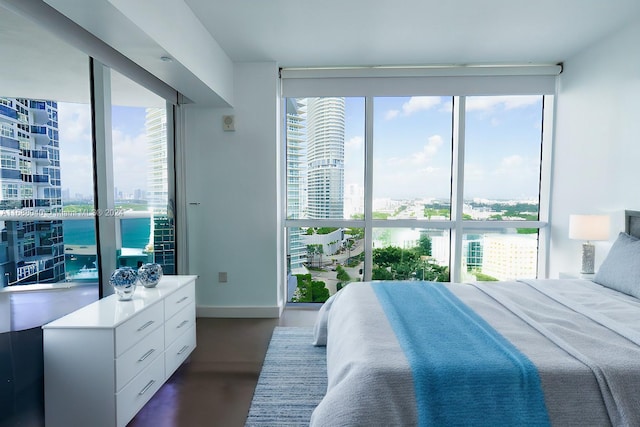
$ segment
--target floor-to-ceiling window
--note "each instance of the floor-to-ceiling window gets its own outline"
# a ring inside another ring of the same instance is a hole
[[[176,272],[172,208],[173,174],[172,105],[143,87],[109,69],[109,64],[95,65],[90,54],[81,52],[70,40],[58,38],[47,31],[46,26],[0,7],[0,123],[0,425],[37,425],[43,418],[43,372],[42,325],[94,301],[110,290],[104,277],[124,262],[160,262],[168,275]],[[100,221],[107,216],[117,221],[118,226],[99,235]],[[108,75],[116,75],[113,82],[100,81],[95,72],[99,67]],[[102,195],[116,193],[114,182],[121,187],[122,198],[101,200]],[[119,248],[107,264],[100,262],[101,248],[103,253]],[[97,105],[109,103],[108,112]],[[75,28],[68,33],[76,36],[80,30]],[[125,163],[112,162],[114,158],[124,159]],[[48,19],[44,14],[33,19]],[[114,128],[106,132],[107,123]]]
[[[3,30],[2,49],[3,64],[0,73],[0,182],[2,189],[0,196],[0,224],[2,236],[0,243],[0,297],[4,302],[0,327],[2,331],[28,329],[98,298],[98,280],[84,274],[95,265],[95,225],[93,219],[93,166],[92,154],[89,57],[58,39],[53,39],[41,28],[27,20],[2,9],[0,15]],[[42,295],[45,289],[60,289],[61,301],[50,308],[44,306]]]
[[[169,206],[169,183],[173,176],[172,171],[169,165],[171,148],[168,142],[167,109],[165,100],[122,75],[112,70],[112,135],[114,191],[114,205],[122,238],[117,248],[117,265],[136,267],[144,263],[156,262],[162,265],[164,274],[175,274],[175,236],[172,212]]]
[[[95,260],[95,226],[93,218],[93,166],[92,155],[89,56],[50,36],[45,29],[0,7],[0,55],[3,59],[0,68],[0,380],[0,425],[38,424],[37,414],[42,412],[43,375],[41,325],[98,299],[99,291],[97,276],[86,275]]]
[[[368,280],[427,280],[442,281],[505,280],[537,277],[544,269],[544,231],[546,220],[548,163],[544,154],[550,147],[549,133],[552,101],[552,78],[541,88],[514,89],[511,79],[509,89],[501,88],[499,78],[483,89],[458,89],[449,81],[451,88],[424,89],[416,79],[416,96],[389,96],[393,89],[383,89],[384,96],[338,97],[333,94],[359,92],[347,86],[327,90],[332,78],[319,83],[317,79],[301,92],[300,79],[296,77],[291,92],[334,93],[330,96],[294,96],[285,98],[286,192],[287,279],[289,302],[321,302],[351,281]],[[377,94],[380,90],[374,87],[360,92]],[[451,95],[420,95],[430,91]],[[399,92],[408,92],[405,83]]]

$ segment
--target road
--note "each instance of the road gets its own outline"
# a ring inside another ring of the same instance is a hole
[[[310,271],[314,280],[320,280],[324,282],[331,296],[336,292],[336,286],[339,281],[336,277],[337,272],[332,270],[338,264],[342,265],[346,272],[348,273],[352,280],[362,280],[362,277],[359,272],[363,267],[363,261],[355,267],[347,267],[343,265],[346,260],[349,256],[353,257],[362,253],[364,249],[364,246],[361,240],[357,240],[349,253],[346,249],[343,253],[327,256],[323,256],[323,265],[326,271]]]

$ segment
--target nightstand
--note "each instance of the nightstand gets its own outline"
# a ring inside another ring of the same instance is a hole
[[[559,275],[559,279],[578,279],[593,280],[595,276],[595,273],[584,273],[564,272],[560,272]]]

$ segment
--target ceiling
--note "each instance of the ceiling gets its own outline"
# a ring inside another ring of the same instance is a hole
[[[0,70],[0,96],[42,99],[51,99],[59,101],[86,104],[90,103],[89,70],[89,57],[85,54],[56,37],[40,25],[0,6],[0,58],[11,59],[3,61]],[[164,107],[166,101],[112,69],[111,73],[112,87],[112,100],[115,105]]]
[[[325,0],[321,1],[281,0],[184,0],[227,54],[234,61],[276,61],[282,67],[337,66],[494,64],[559,63],[640,15],[640,0],[354,0]]]
[[[168,31],[174,43],[174,56],[189,51],[198,58],[206,47],[216,42],[233,62],[273,61],[282,67],[326,67],[369,66],[547,64],[560,63],[625,25],[640,18],[640,0],[326,0],[313,2],[305,0],[183,0],[181,4],[189,13],[191,22],[172,22],[171,10],[149,10],[156,0],[139,0],[133,3],[116,0],[46,0],[84,28],[157,77],[188,96],[196,103],[227,106],[202,79],[217,72],[210,67],[199,64],[196,71],[181,61],[164,62],[159,59],[166,50],[166,40],[158,40],[144,28],[136,27],[135,19],[128,20],[122,5],[139,9],[144,19],[168,18],[158,25],[161,32]],[[89,99],[87,55],[49,33],[42,24],[0,7],[0,58],[12,58],[0,67],[0,96],[19,96],[85,102]],[[138,102],[157,102],[144,90],[114,72],[114,97],[126,105]],[[199,27],[202,23],[201,42],[190,46],[180,38],[192,27]],[[11,4],[13,8],[38,2],[22,3],[18,0],[0,0],[0,5]]]

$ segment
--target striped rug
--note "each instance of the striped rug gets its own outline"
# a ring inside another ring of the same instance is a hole
[[[326,392],[327,383],[326,372],[326,348],[311,345],[313,333],[311,327],[276,327],[272,336],[254,394],[245,427],[308,426],[311,414]]]

